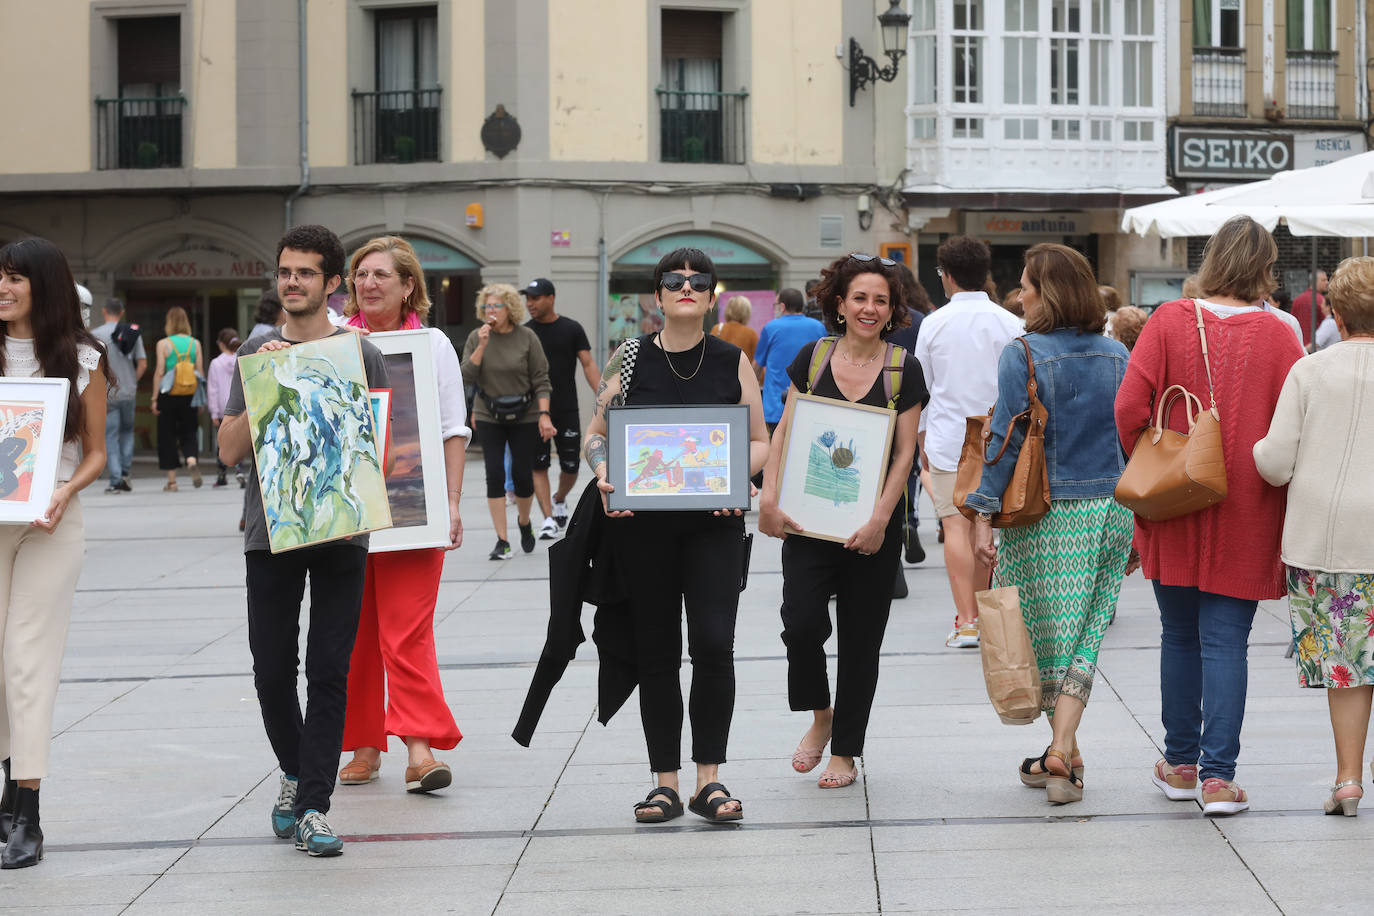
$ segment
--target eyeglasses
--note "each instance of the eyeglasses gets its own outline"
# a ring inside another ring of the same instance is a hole
[[[485,311],[491,312],[492,311],[499,311],[499,310],[507,307],[504,303],[486,303],[483,307]]]
[[[302,282],[307,284],[312,283],[315,279],[323,276],[322,272],[313,269],[307,268],[293,270],[289,268],[279,268],[276,272],[276,276],[279,281],[288,282],[294,277],[298,277]]]
[[[667,273],[662,276],[661,281],[662,288],[672,291],[678,291],[686,284],[690,284],[692,290],[699,292],[704,292],[712,288],[713,282],[710,274],[696,273],[689,276],[685,276],[679,273]]]
[[[937,265],[936,270],[937,276],[943,278],[945,275],[944,269]]]
[[[847,257],[860,262],[865,262],[877,261],[881,266],[888,267],[894,267],[896,262],[887,258],[864,253],[852,253]]]
[[[385,282],[397,276],[394,272],[383,269],[372,271],[364,268],[360,268],[354,272],[353,277],[355,283],[366,281],[370,276],[380,282]]]

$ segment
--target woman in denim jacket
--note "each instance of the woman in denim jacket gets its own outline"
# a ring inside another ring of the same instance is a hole
[[[1082,762],[1075,735],[1092,688],[1098,651],[1117,600],[1131,547],[1133,515],[1112,497],[1124,464],[1115,429],[1113,405],[1129,359],[1124,345],[1102,336],[1106,313],[1089,263],[1079,252],[1059,244],[1039,244],[1027,250],[1021,282],[1021,299],[1040,398],[1049,412],[1043,440],[1052,502],[1049,512],[1033,525],[1004,529],[995,585],[1019,587],[1022,612],[1029,628],[1043,690],[1042,703],[1052,726],[1051,744],[1040,757],[1023,760],[1019,776],[1026,786],[1046,788],[1049,802],[1059,804],[1082,799]],[[998,465],[985,466],[980,487],[965,500],[979,515],[972,532],[975,553],[989,564],[999,559],[990,524],[1014,468],[1026,431],[1018,424]],[[1028,409],[1026,353],[1018,338],[1005,348],[999,360],[999,395],[994,410],[988,454],[998,451],[1011,418]]]

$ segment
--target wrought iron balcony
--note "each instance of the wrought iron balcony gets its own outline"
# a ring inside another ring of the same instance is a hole
[[[660,109],[660,160],[666,162],[743,164],[746,156],[746,121],[745,102],[748,92],[694,92],[657,88]]]
[[[352,93],[354,108],[354,164],[403,163],[440,160],[440,107],[442,88],[419,90],[402,90]]]
[[[1245,50],[1241,48],[1195,47],[1193,51],[1192,81],[1193,85],[1193,107],[1195,115],[1221,117],[1246,117],[1245,82]]]
[[[1286,114],[1287,118],[1334,119],[1338,117],[1336,93],[1337,77],[1337,51],[1288,50],[1286,57]]]
[[[183,166],[183,117],[186,101],[181,95],[172,97],[96,99],[97,133],[97,169],[125,169],[175,168]]]

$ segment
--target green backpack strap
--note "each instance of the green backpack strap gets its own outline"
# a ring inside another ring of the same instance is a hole
[[[895,409],[901,386],[902,375],[906,353],[905,349],[888,342],[883,376],[884,386],[888,409]]]
[[[808,369],[807,381],[808,393],[814,390],[815,381],[829,363],[837,345],[839,338],[834,336],[827,336],[819,339],[815,345]]]

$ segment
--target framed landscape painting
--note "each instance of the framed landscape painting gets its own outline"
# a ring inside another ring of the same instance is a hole
[[[367,339],[385,355],[390,387],[390,457],[393,465],[385,483],[393,527],[370,537],[370,552],[440,547],[448,544],[450,522],[447,497],[447,479],[431,329],[372,333]]]
[[[609,510],[687,510],[748,509],[750,505],[749,460],[749,417],[747,405],[706,405],[698,406],[621,406],[608,409],[608,479],[616,489],[606,497]]]
[[[886,479],[896,416],[893,410],[796,393],[790,423],[784,435],[778,485],[780,510],[802,526],[802,535],[845,543],[871,516]]]
[[[68,379],[24,378],[0,378],[0,523],[29,524],[46,513],[56,486],[63,446],[69,387]]]
[[[239,364],[271,550],[278,553],[391,527],[376,426],[358,335],[349,333],[240,357]]]

